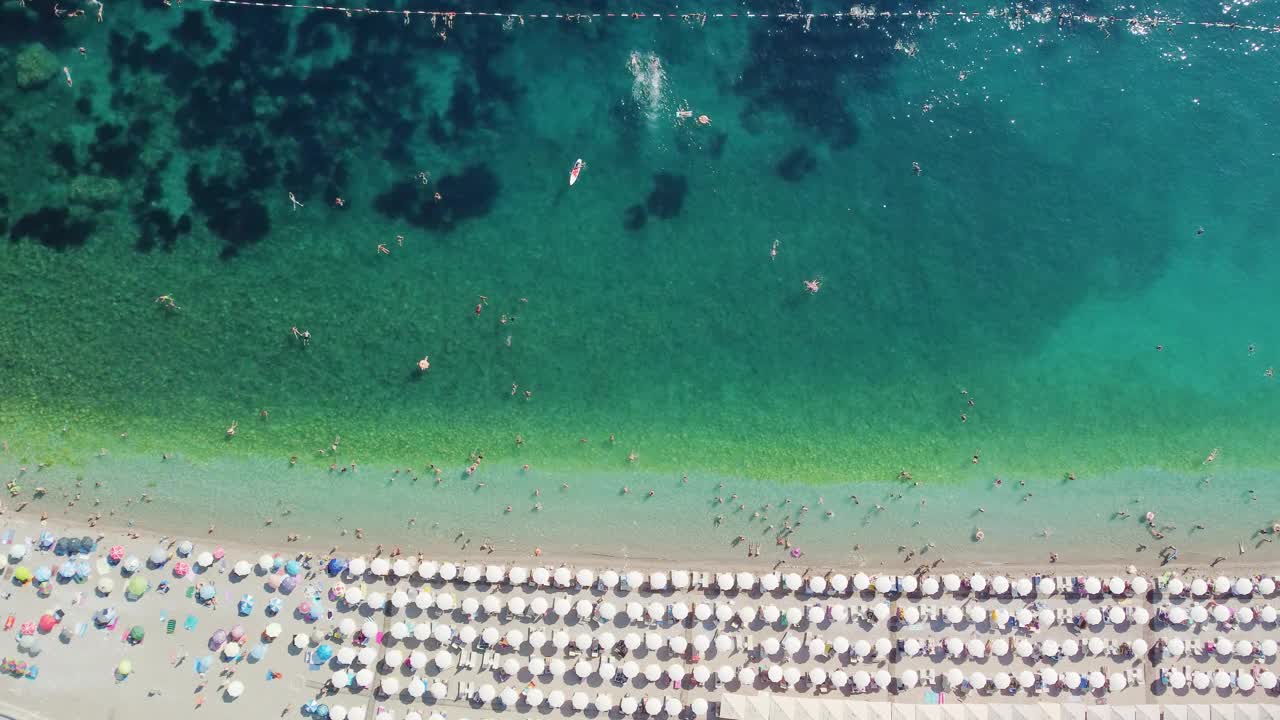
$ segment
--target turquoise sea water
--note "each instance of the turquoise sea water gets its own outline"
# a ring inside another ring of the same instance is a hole
[[[746,528],[773,548],[766,522],[734,517],[712,526],[722,480],[755,504],[841,502],[833,518],[807,520],[797,542],[840,549],[934,542],[963,546],[976,528],[1023,540],[1048,527],[1063,542],[1095,542],[1121,503],[1176,507],[1184,543],[1200,509],[1220,516],[1210,537],[1233,548],[1237,528],[1271,521],[1280,421],[1270,369],[1280,358],[1277,306],[1276,34],[1259,30],[1059,23],[1056,14],[1121,13],[1085,2],[1034,17],[824,19],[594,20],[459,18],[449,28],[426,19],[150,1],[105,9],[104,19],[55,17],[52,3],[4,4],[0,210],[10,241],[0,247],[0,426],[7,468],[52,463],[46,484],[70,490],[74,476],[107,481],[115,504],[151,485],[171,519],[208,505],[243,506],[288,493],[312,526],[332,524],[336,504],[374,517],[415,517],[518,540],[572,535],[585,512],[597,528],[628,527],[623,545],[689,536],[718,549]],[[1268,4],[1165,3],[1122,13],[1276,26]],[[403,476],[429,487],[433,462],[449,486],[415,506]],[[48,65],[48,82],[19,90],[15,78]],[[847,497],[887,503],[884,525]],[[565,481],[581,494],[530,507]],[[768,13],[802,9],[783,2],[739,6]],[[699,500],[674,499],[686,471]],[[572,190],[566,175],[577,157],[588,165]],[[180,309],[167,312],[153,299],[170,294]],[[905,469],[929,491],[894,479]],[[987,502],[996,476],[1007,493]],[[1038,496],[1022,503],[1020,479]]]

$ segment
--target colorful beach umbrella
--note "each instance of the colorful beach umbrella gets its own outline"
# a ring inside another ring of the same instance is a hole
[[[149,587],[148,581],[142,575],[136,575],[131,578],[126,587],[126,592],[135,598],[140,597],[148,591]]]
[[[129,641],[132,643],[138,643],[142,642],[145,636],[145,631],[141,625],[134,625],[129,632]]]
[[[108,558],[111,563],[118,563],[123,559],[125,551],[122,545],[113,545],[108,552]]]
[[[291,576],[296,576],[300,574],[302,570],[301,564],[296,560],[289,560],[285,565],[285,573]]]

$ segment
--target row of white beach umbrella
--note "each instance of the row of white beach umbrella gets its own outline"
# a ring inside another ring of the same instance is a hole
[[[1269,604],[1255,609],[1249,605],[1233,609],[1223,604],[1216,604],[1211,607],[1196,604],[1189,607],[1167,606],[1161,608],[1165,620],[1172,625],[1193,624],[1202,624],[1211,620],[1221,623],[1233,621],[1246,625],[1258,620],[1268,624],[1277,622],[1277,609]]]
[[[500,566],[460,565],[449,562],[426,561],[416,565],[405,558],[390,560],[380,557],[368,562],[361,556],[350,562],[346,572],[357,578],[367,573],[377,577],[408,577],[414,575],[427,580],[439,579],[474,584],[479,583],[568,587],[588,587],[597,583],[606,588],[626,587],[656,591],[690,589],[700,573],[682,570],[645,572],[605,570],[599,574],[588,568]],[[725,592],[736,590],[772,592],[780,588],[788,591],[817,593],[873,590],[882,593],[916,593],[932,596],[942,591],[959,592],[967,585],[970,590],[1001,595],[1008,593],[1016,596],[1051,595],[1060,590],[1055,579],[1047,577],[1011,579],[1002,575],[988,576],[976,572],[965,579],[957,574],[924,577],[833,573],[805,578],[797,573],[768,573],[758,576],[748,571],[709,573],[715,589]],[[1212,580],[1197,578],[1188,581],[1173,577],[1163,590],[1177,596],[1189,590],[1195,597],[1212,594],[1246,596],[1255,593],[1270,595],[1276,591],[1275,578],[1268,576],[1255,580],[1249,577],[1230,578],[1220,575]],[[1080,579],[1080,588],[1088,595],[1107,593],[1121,595],[1130,592],[1144,594],[1152,587],[1149,580],[1141,575],[1127,579],[1117,576],[1104,580],[1091,576]]]
[[[1233,640],[1224,636],[1219,636],[1213,642],[1213,654],[1228,656],[1234,654],[1244,658],[1251,658],[1260,655],[1266,658],[1272,658],[1277,655],[1278,643],[1274,638],[1265,638],[1256,641],[1247,639]],[[1191,649],[1191,645],[1182,638],[1178,637],[1164,638],[1163,652],[1166,657],[1180,657]]]

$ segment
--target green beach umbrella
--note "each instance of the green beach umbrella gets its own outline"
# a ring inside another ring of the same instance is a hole
[[[129,637],[130,641],[135,643],[140,642],[144,639],[145,632],[141,625],[133,627],[130,631]]]
[[[126,589],[129,594],[138,597],[142,595],[149,589],[149,585],[146,579],[140,576],[134,576],[129,582]]]
[[[31,570],[24,566],[20,566],[15,570],[14,577],[16,581],[23,583],[29,582],[32,579],[33,575]]]

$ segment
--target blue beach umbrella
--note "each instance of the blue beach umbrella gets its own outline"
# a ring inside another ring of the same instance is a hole
[[[279,598],[273,598],[267,604],[266,611],[268,615],[275,615],[282,609],[282,600]]]
[[[34,576],[35,582],[46,582],[51,578],[52,574],[50,567],[46,566],[41,566],[36,569]]]
[[[200,589],[199,594],[200,599],[207,601],[213,599],[216,594],[216,589],[212,583],[204,584]]]
[[[258,661],[263,659],[267,652],[267,646],[259,642],[249,653],[251,659]]]
[[[332,657],[334,652],[332,646],[328,644],[318,646],[314,654],[315,659],[324,662],[328,660]]]
[[[342,573],[346,569],[347,565],[346,561],[336,558],[332,558],[327,565],[327,572],[332,576],[336,576]]]
[[[79,544],[80,546],[76,552],[84,554],[91,554],[96,548],[96,540],[87,536],[80,538]]]
[[[78,580],[85,580],[91,575],[91,568],[87,561],[81,561],[75,564],[75,575]]]
[[[313,712],[313,716],[321,718],[325,718],[329,717],[329,707],[324,704],[320,704]]]
[[[214,659],[212,656],[206,656],[195,660],[194,667],[195,672],[200,673],[207,672],[213,663]]]
[[[54,537],[51,531],[45,530],[39,535],[38,545],[40,549],[47,549],[55,544],[54,541]]]
[[[325,611],[319,602],[312,603],[308,614],[310,619],[314,621],[320,619]]]
[[[95,623],[103,626],[111,624],[117,617],[116,609],[108,607],[96,612],[93,618]]]
[[[75,577],[76,571],[75,564],[72,562],[66,562],[58,569],[58,577],[65,579],[70,579]]]
[[[272,571],[276,571],[280,569],[284,564],[284,559],[278,555],[273,556]]]
[[[297,560],[289,560],[285,565],[285,572],[291,576],[296,576],[301,573],[302,568],[300,564]]]

